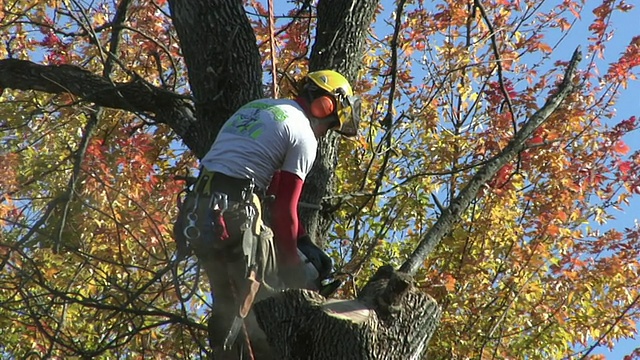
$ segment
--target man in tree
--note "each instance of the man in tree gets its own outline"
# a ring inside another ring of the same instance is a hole
[[[328,69],[307,74],[295,99],[259,99],[244,105],[226,121],[211,148],[201,161],[201,170],[194,188],[184,201],[173,232],[180,247],[188,243],[199,257],[213,257],[221,262],[237,264],[208,273],[216,273],[215,278],[210,279],[218,307],[221,297],[231,296],[223,293],[230,280],[245,276],[245,269],[256,268],[258,281],[264,281],[270,271],[263,263],[270,261],[264,237],[258,243],[261,206],[255,197],[269,198],[270,224],[274,235],[279,278],[287,288],[302,288],[319,289],[321,281],[329,275],[332,266],[330,258],[312,242],[299,221],[297,207],[304,181],[314,162],[319,139],[331,129],[345,136],[356,136],[358,127],[360,103],[348,81],[339,73]]]
[[[353,95],[353,91],[348,81],[339,73],[329,70],[310,72],[304,80],[296,99],[261,99],[253,101],[240,108],[225,124],[210,150],[201,161],[201,172],[195,190],[227,194],[229,201],[244,202],[248,187],[255,186],[253,193],[267,194],[274,199],[271,205],[271,224],[276,242],[279,267],[283,280],[289,287],[304,287],[310,285],[308,280],[299,275],[304,273],[300,255],[306,256],[317,267],[320,274],[327,271],[325,259],[320,259],[312,242],[298,219],[297,205],[301,194],[304,180],[315,160],[318,138],[323,136],[331,129],[345,136],[351,137],[356,135],[359,122],[359,99]],[[197,185],[207,185],[207,190]],[[201,184],[206,177],[208,184]]]

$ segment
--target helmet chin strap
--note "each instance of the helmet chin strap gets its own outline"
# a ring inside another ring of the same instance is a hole
[[[311,116],[308,117],[310,124],[310,125],[316,137],[317,138],[318,138],[325,135],[329,129],[330,127],[330,120],[328,119],[319,119],[315,117]]]
[[[314,133],[316,138],[319,138],[321,134],[319,134],[321,124],[321,120],[317,118],[310,116],[309,117],[309,122],[312,129]]]
[[[311,127],[315,129],[316,128],[321,124],[321,120],[317,118],[310,116],[308,116]]]

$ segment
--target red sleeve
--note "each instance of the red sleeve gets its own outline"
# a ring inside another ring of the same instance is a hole
[[[280,171],[276,171],[273,175],[271,181],[271,182],[266,192],[267,195],[272,196],[275,198],[277,192],[279,188],[280,178]],[[300,221],[299,220],[298,222],[298,228],[297,239],[307,234],[306,230]]]
[[[297,251],[297,241],[299,233],[302,230],[299,224],[297,206],[302,190],[303,184],[303,180],[296,175],[286,171],[281,171],[277,176],[277,182],[272,181],[271,185],[268,192],[275,195],[275,200],[271,209],[272,228],[280,257],[280,262],[286,265],[296,265],[300,260]]]

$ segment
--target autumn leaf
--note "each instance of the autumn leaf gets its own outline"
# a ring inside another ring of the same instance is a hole
[[[627,154],[630,150],[629,146],[624,142],[621,140],[618,141],[617,140],[613,146],[613,150],[618,153],[622,155]]]

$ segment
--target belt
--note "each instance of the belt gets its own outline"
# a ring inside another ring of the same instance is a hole
[[[241,202],[250,199],[250,195],[254,190],[253,179],[241,179],[229,176],[219,172],[211,172],[202,167],[199,175],[194,185],[194,191],[206,196],[211,195],[217,192],[226,194],[231,202],[232,201]]]

